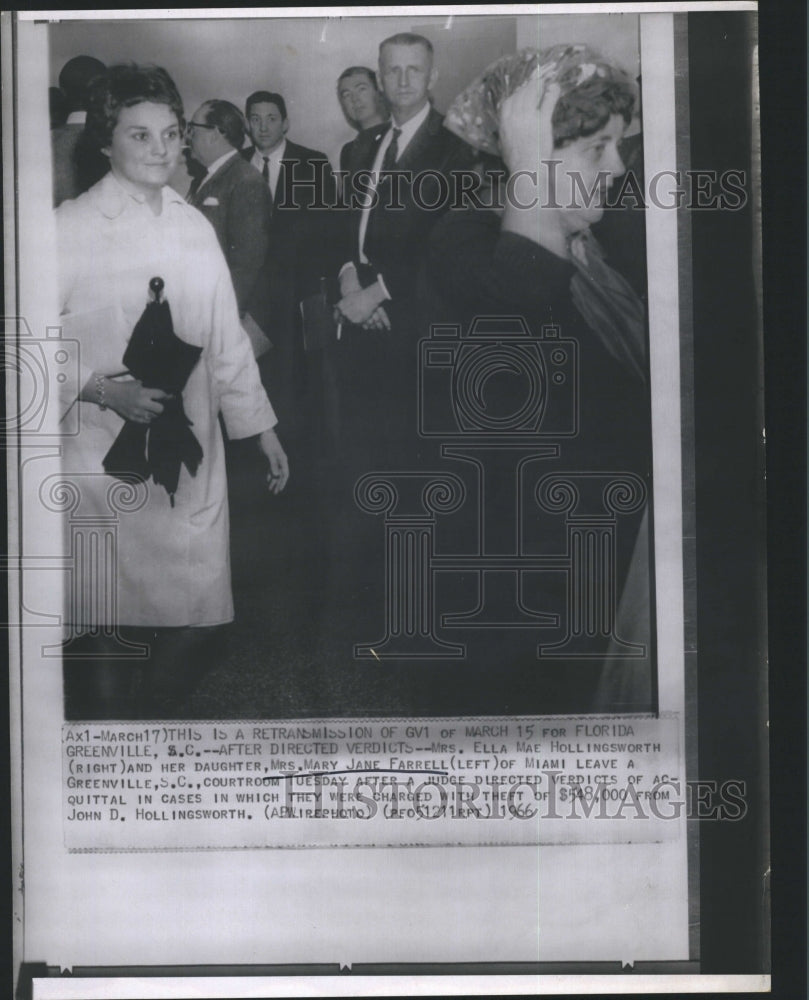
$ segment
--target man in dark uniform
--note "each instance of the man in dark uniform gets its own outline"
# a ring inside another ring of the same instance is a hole
[[[370,131],[374,140],[388,128],[389,114],[384,97],[379,89],[374,71],[366,66],[352,66],[343,71],[338,79],[337,88],[338,98],[346,120],[360,133],[352,140],[344,144],[341,150],[339,163],[341,173],[352,173],[357,169],[356,156],[362,148],[363,135]]]

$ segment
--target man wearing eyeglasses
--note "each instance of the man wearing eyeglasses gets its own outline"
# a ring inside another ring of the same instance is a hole
[[[210,100],[200,106],[187,124],[187,140],[193,158],[205,169],[193,181],[187,197],[189,202],[203,213],[213,225],[229,267],[241,317],[257,353],[261,350],[258,344],[267,344],[259,334],[268,326],[266,284],[262,281],[268,250],[269,192],[261,177],[239,154],[246,135],[245,121],[238,108],[225,100]],[[254,331],[250,318],[258,325],[260,331]]]

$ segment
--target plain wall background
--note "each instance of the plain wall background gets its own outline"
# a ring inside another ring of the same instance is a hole
[[[355,135],[343,116],[336,98],[336,79],[344,68],[357,64],[376,68],[379,41],[399,31],[415,31],[427,35],[434,44],[439,78],[433,93],[437,109],[444,112],[454,96],[495,58],[524,47],[544,47],[561,42],[586,42],[620,62],[633,76],[639,73],[638,16],[629,14],[517,15],[488,14],[445,17],[396,16],[283,18],[212,18],[61,21],[49,25],[51,85],[57,85],[59,72],[66,61],[78,54],[93,55],[109,65],[122,61],[151,62],[165,67],[177,83],[188,116],[206,99],[223,97],[243,109],[246,96],[257,88],[281,92],[287,101],[291,140],[321,150],[334,160],[343,144]]]

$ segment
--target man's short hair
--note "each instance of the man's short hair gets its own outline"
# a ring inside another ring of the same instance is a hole
[[[380,43],[379,50],[380,57],[384,47],[391,45],[400,45],[411,46],[420,45],[427,51],[428,55],[432,58],[434,54],[434,49],[432,44],[429,39],[421,35],[413,33],[404,32],[393,35],[387,38]]]
[[[367,66],[352,66],[343,71],[338,78],[338,88],[343,79],[356,75],[365,75],[368,79],[374,89],[378,91],[378,85],[375,71]]]
[[[166,104],[177,117],[179,129],[183,129],[185,124],[182,100],[175,84],[165,69],[155,66],[139,66],[134,63],[110,67],[101,75],[94,78],[89,87],[87,117],[85,133],[92,144],[102,151],[109,146],[122,109],[146,102]]]
[[[63,67],[59,75],[59,86],[68,102],[68,111],[86,110],[88,86],[93,79],[105,72],[106,68],[105,64],[92,56],[80,55],[69,60]]]
[[[245,120],[240,110],[233,104],[224,100],[215,99],[205,102],[203,107],[206,124],[215,125],[231,146],[237,149],[241,149],[244,143],[246,128]]]
[[[287,118],[287,111],[284,99],[280,94],[263,90],[252,93],[247,99],[245,109],[245,116],[249,118],[252,106],[261,103],[270,103],[276,105],[283,119]]]

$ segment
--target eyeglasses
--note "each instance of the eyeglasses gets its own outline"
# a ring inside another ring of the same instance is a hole
[[[198,128],[212,130],[218,129],[216,125],[201,123],[191,121],[186,124],[186,132],[189,133],[193,132],[193,130]]]

